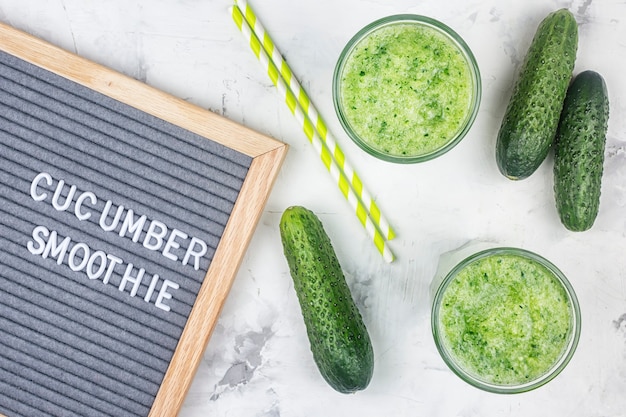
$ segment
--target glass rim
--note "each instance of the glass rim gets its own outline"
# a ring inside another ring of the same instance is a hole
[[[369,154],[385,161],[408,164],[422,162],[433,159],[446,153],[458,144],[467,135],[475,120],[481,103],[482,85],[480,71],[475,57],[471,49],[459,34],[442,22],[427,16],[415,14],[396,14],[381,18],[370,23],[361,29],[347,42],[339,56],[333,73],[332,88],[332,94],[334,107],[341,125],[352,141]],[[354,130],[345,115],[340,92],[342,75],[345,64],[355,47],[370,34],[383,27],[397,24],[415,24],[433,29],[444,36],[453,43],[456,48],[461,52],[469,68],[472,81],[472,88],[470,106],[464,121],[458,131],[442,146],[432,151],[422,154],[402,156],[385,153],[364,141]]]
[[[431,327],[436,347],[447,366],[460,378],[474,387],[493,393],[508,394],[527,392],[544,385],[556,377],[566,366],[574,355],[580,338],[581,328],[581,313],[578,299],[572,285],[560,269],[550,261],[534,252],[524,249],[513,247],[495,247],[482,250],[468,256],[456,264],[446,275],[438,287],[432,302],[431,313]],[[533,260],[549,270],[562,287],[567,295],[569,302],[572,322],[568,334],[568,341],[557,361],[541,375],[531,381],[518,384],[502,385],[482,380],[478,377],[464,370],[445,347],[439,328],[439,311],[443,295],[448,286],[456,277],[460,271],[473,262],[497,254],[512,254]]]

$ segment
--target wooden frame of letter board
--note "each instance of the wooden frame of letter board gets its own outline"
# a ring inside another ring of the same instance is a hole
[[[26,61],[173,124],[226,146],[252,158],[252,162],[220,241],[163,380],[150,411],[149,417],[173,416],[178,414],[240,264],[287,151],[287,145],[242,126],[221,116],[160,91],[143,83],[59,48],[0,22],[0,49]]]

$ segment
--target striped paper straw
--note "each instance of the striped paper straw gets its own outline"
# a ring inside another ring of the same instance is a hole
[[[256,56],[266,71],[290,110],[302,127],[306,135],[331,175],[348,201],[355,210],[358,218],[372,239],[376,247],[386,261],[391,262],[396,258],[389,248],[385,239],[370,217],[335,160],[323,143],[311,121],[304,112],[299,102],[286,84],[277,68],[262,47],[260,42],[247,23],[238,7],[231,7],[232,16],[237,26],[241,31]]]
[[[386,240],[395,238],[395,233],[359,177],[345,157],[343,152],[336,142],[334,137],[309,97],[296,78],[265,29],[246,0],[234,0],[237,4],[256,37],[260,40],[263,47],[287,84],[314,126],[322,140],[326,145],[363,205]]]

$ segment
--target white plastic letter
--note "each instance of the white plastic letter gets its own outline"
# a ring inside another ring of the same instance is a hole
[[[114,268],[118,265],[123,263],[122,259],[116,256],[107,253],[107,257],[110,261],[104,278],[103,279],[103,284],[108,284],[109,281],[112,275]]]
[[[38,226],[33,229],[32,235],[33,241],[27,241],[27,248],[31,254],[36,255],[40,255],[43,253],[46,246],[46,243],[43,237],[48,237],[50,233],[46,227],[42,226]],[[34,245],[37,244],[37,246]]]
[[[171,233],[163,250],[163,256],[174,261],[178,261],[178,257],[174,254],[169,251],[172,249],[176,249],[180,248],[180,244],[174,240],[179,237],[183,239],[183,240],[188,238],[187,234],[177,229],[173,229]]]
[[[195,237],[193,237],[182,262],[183,265],[187,265],[191,257],[193,257],[194,267],[195,271],[199,269],[199,262],[200,258],[206,254],[207,250],[207,244],[203,241]],[[198,247],[196,250],[196,245]]]
[[[144,301],[149,302],[150,302],[151,299],[159,279],[159,275],[158,274],[154,274],[146,294],[144,297]]]
[[[68,258],[68,264],[70,268],[74,271],[80,271],[85,268],[89,260],[90,254],[90,248],[84,243],[78,243],[71,249]],[[77,252],[82,249],[83,251],[83,256],[80,263],[76,264],[75,260]]]
[[[42,255],[44,259],[51,255],[53,258],[57,258],[57,264],[61,265],[64,259],[70,244],[71,240],[69,236],[65,237],[59,245],[57,238],[58,235],[56,231],[50,232],[50,236]]]
[[[147,217],[143,215],[136,221],[134,221],[134,213],[132,209],[129,209],[126,214],[126,215],[119,232],[119,236],[124,237],[127,232],[133,233],[132,242],[137,242],[138,241]]]
[[[134,277],[130,275],[134,267],[132,263],[128,263],[126,270],[120,283],[118,289],[123,292],[125,289],[127,282],[134,284],[130,292],[130,296],[133,297],[135,296],[139,288],[143,278],[145,272],[144,268],[140,268],[137,273],[138,274]]]
[[[36,176],[33,180],[31,184],[30,191],[31,197],[36,201],[43,201],[47,197],[47,193],[37,193],[37,187],[39,183],[42,179],[45,180],[48,186],[52,186],[52,178],[50,174],[43,172]]]
[[[93,192],[84,192],[77,198],[74,211],[77,218],[82,221],[89,219],[91,217],[91,213],[87,212],[82,212],[81,210],[84,200],[89,199],[94,206],[97,202],[97,198]]]
[[[54,194],[52,200],[52,204],[54,208],[58,211],[66,211],[69,207],[73,199],[74,195],[76,191],[76,186],[72,184],[65,199],[65,201],[62,206],[59,201],[63,189],[65,185],[65,180],[60,180],[57,186]]]
[[[155,306],[165,311],[170,311],[170,306],[163,303],[163,300],[172,298],[172,294],[168,291],[170,288],[175,289],[179,289],[179,284],[176,283],[169,280],[164,280],[155,303]]]
[[[121,205],[118,207],[114,218],[108,226],[106,223],[106,219],[108,216],[112,205],[112,201],[108,200],[104,208],[100,218],[99,224],[102,229],[103,230],[108,232],[114,230],[117,226],[120,220],[124,207]]]
[[[159,221],[153,220],[150,225],[148,229],[147,234],[143,242],[143,246],[148,249],[155,251],[159,250],[163,243],[163,239],[167,233],[167,228],[165,224]]]
[[[87,270],[86,270],[88,278],[92,280],[97,279],[103,274],[106,268],[107,264],[107,255],[102,251],[96,251],[91,255],[87,264]],[[94,265],[98,257],[100,260],[100,264],[97,270],[94,273]]]

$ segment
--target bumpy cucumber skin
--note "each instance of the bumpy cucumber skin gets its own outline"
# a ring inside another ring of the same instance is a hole
[[[557,132],[555,146],[554,186],[556,205],[561,221],[566,228],[572,231],[584,231],[591,228],[598,214],[599,208],[606,136],[609,114],[609,102],[606,84],[601,75],[593,71],[584,71],[576,76],[568,89],[561,118]]]
[[[500,172],[508,178],[515,180],[527,178],[538,168],[545,159],[553,142],[568,85],[571,79],[575,61],[578,43],[578,30],[577,23],[572,13],[565,9],[554,11],[545,17],[538,27],[525,58],[516,81],[498,133],[496,148],[496,159]]]
[[[352,296],[330,240],[317,216],[312,211],[300,206],[293,206],[285,210],[280,220],[280,232],[284,250],[301,308],[314,359],[321,374],[330,386],[340,393],[353,393],[367,387],[373,375],[374,361],[373,349],[368,332]]]

